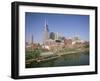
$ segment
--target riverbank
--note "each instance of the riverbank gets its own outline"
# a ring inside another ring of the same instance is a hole
[[[26,64],[25,67],[28,68],[38,68],[42,67],[40,68],[45,67],[55,67],[68,66],[76,66],[85,65],[89,65],[89,52],[84,52],[82,53],[68,54],[63,55],[61,56],[55,57],[51,59],[51,58],[47,60],[38,62],[37,61],[33,61],[29,64]]]
[[[80,50],[81,49],[73,51],[65,52],[60,52],[49,55],[43,56],[38,57],[38,58],[26,60],[26,64],[29,64],[34,61],[37,62],[41,62],[50,60],[55,59],[68,54],[75,54],[82,53],[89,52],[88,49]]]

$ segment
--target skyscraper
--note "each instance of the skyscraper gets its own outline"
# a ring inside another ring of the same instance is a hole
[[[45,23],[43,33],[44,33],[43,38],[44,36],[43,40],[43,44],[47,43],[46,42],[49,38],[49,31],[48,26],[46,21],[45,19]]]
[[[59,39],[59,35],[57,31],[55,34],[55,40],[58,40]]]
[[[31,44],[33,44],[33,36],[32,34],[31,40]]]

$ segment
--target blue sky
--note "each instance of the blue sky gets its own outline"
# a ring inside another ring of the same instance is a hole
[[[34,42],[42,42],[43,40],[43,30],[45,23],[45,21],[46,19],[49,29],[50,32],[57,32],[62,36],[67,37],[65,38],[73,37],[77,35],[81,38],[80,39],[84,40],[89,41],[89,16],[87,15],[79,15],[63,14],[53,14],[49,13],[51,14],[47,13],[36,13],[26,12],[25,15],[25,38],[26,42],[29,42],[31,40],[32,34],[34,37]]]

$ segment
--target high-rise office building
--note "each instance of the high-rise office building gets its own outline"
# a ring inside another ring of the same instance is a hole
[[[33,44],[33,36],[32,34],[31,40],[31,44]]]
[[[43,44],[47,43],[46,42],[49,38],[49,31],[48,26],[46,20],[45,21],[44,30],[43,31],[44,33],[43,38],[44,36],[43,40]]]

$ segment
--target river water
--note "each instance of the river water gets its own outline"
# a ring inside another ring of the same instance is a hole
[[[89,65],[89,53],[79,53],[77,54],[69,54],[62,56],[59,57],[54,59],[42,62],[32,62],[31,64],[27,65],[26,64],[26,68],[30,68],[43,67],[52,67],[65,66],[76,66],[85,65]]]

